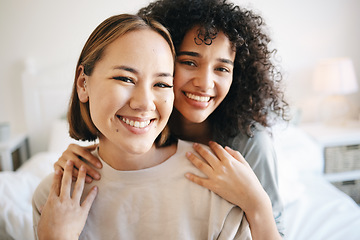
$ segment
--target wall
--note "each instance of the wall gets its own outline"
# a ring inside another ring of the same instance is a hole
[[[26,131],[22,95],[21,76],[25,60],[37,66],[52,65],[69,61],[75,63],[82,47],[86,39],[91,32],[102,20],[111,15],[123,12],[135,13],[141,6],[145,6],[150,1],[146,0],[129,1],[125,0],[79,0],[73,1],[67,0],[59,1],[37,0],[28,1],[12,0],[0,0],[0,30],[1,34],[0,49],[0,122],[9,121],[13,132]],[[358,45],[360,41],[360,16],[358,12],[360,8],[360,1],[354,0],[308,0],[298,1],[272,0],[257,0],[249,1],[239,0],[235,2],[249,7],[262,14],[270,29],[270,33],[273,39],[273,44],[278,50],[278,59],[283,69],[287,96],[291,104],[302,108],[302,121],[311,121],[316,119],[316,108],[319,98],[311,89],[311,76],[315,63],[322,58],[347,56],[353,58],[359,82],[360,76],[360,51]],[[359,113],[360,105],[360,92],[347,97],[353,104],[355,116]]]

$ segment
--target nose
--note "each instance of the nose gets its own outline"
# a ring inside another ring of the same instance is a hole
[[[197,74],[193,80],[193,85],[200,89],[202,91],[206,91],[206,90],[214,88],[215,83],[214,82],[214,74],[211,68],[209,67],[205,67],[201,69],[200,68]]]
[[[140,86],[135,88],[132,94],[130,101],[130,107],[135,110],[148,111],[155,111],[156,107],[154,101],[155,100],[154,95],[150,87],[142,86]]]

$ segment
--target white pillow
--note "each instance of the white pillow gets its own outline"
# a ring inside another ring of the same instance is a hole
[[[309,174],[321,174],[323,166],[321,151],[314,141],[302,130],[299,128],[290,124],[287,126],[279,126],[274,129],[274,145],[278,160],[279,180],[279,189],[285,206],[299,199],[306,189],[305,185],[302,182],[302,176]]]

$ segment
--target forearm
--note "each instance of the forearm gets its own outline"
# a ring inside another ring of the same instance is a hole
[[[269,240],[282,239],[278,231],[272,211],[271,202],[268,196],[265,197],[267,198],[263,198],[261,203],[257,205],[254,209],[245,211],[245,214],[249,223],[252,236],[253,240],[262,240],[264,239]]]

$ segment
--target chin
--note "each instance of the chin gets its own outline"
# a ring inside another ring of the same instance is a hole
[[[197,115],[195,114],[189,114],[186,116],[184,117],[189,121],[193,123],[201,123],[203,122],[207,119],[208,115],[204,116],[201,115],[200,117],[198,113]]]
[[[127,151],[132,154],[144,154],[150,151],[150,150],[153,145],[154,144],[136,144],[136,146],[130,145],[132,146],[128,146]]]

